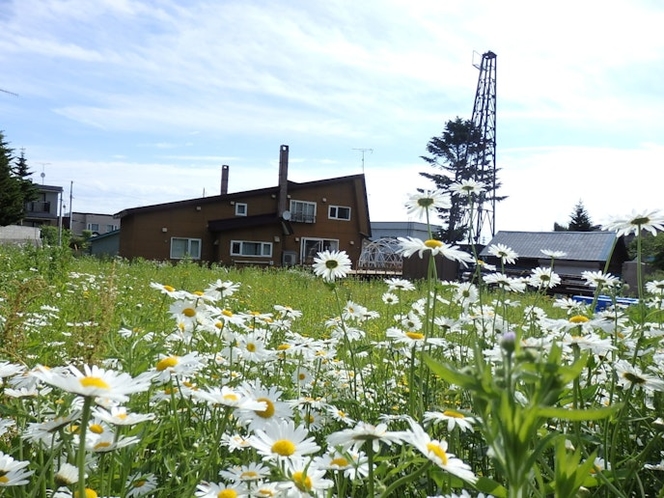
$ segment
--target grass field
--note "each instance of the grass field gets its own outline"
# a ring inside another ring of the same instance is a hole
[[[465,284],[439,281],[434,277],[418,282],[337,278],[327,283],[308,268],[282,270],[209,268],[188,261],[175,265],[143,261],[75,259],[62,249],[0,249],[0,495],[27,497],[203,496],[224,498],[242,496],[488,496],[664,496],[663,415],[664,367],[661,282],[650,283],[639,305],[596,312],[578,303],[548,296],[541,281],[544,269],[527,283],[492,277]]]

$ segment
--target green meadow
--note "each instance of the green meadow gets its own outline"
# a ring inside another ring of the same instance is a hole
[[[0,496],[17,497],[166,497],[319,496],[323,497],[546,496],[664,496],[663,393],[664,389],[663,284],[650,282],[638,305],[600,310],[547,292],[544,284],[477,277],[473,283],[442,282],[432,273],[427,280],[365,279],[340,275],[326,282],[309,268],[275,269],[209,267],[188,261],[179,264],[73,257],[66,249],[52,248],[0,248]],[[618,295],[597,276],[588,283],[599,293]]]

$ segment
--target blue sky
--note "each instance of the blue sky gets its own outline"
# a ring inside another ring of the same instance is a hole
[[[430,138],[441,133],[446,122],[457,117],[470,118],[478,76],[472,53],[491,50],[497,54],[497,161],[502,194],[509,197],[496,208],[498,230],[550,230],[555,222],[566,223],[575,204],[581,199],[595,223],[636,210],[663,208],[661,181],[664,155],[664,41],[664,4],[656,0],[534,2],[478,0],[459,2],[439,0],[288,1],[192,0],[0,0],[0,88],[17,94],[0,93],[0,128],[14,149],[23,149],[38,181],[64,186],[67,204],[72,181],[74,211],[114,213],[127,208],[219,193],[221,164],[230,165],[230,192],[277,185],[279,145],[290,145],[290,180],[304,181],[361,173],[364,148],[371,220],[408,221],[403,205],[409,193],[434,186],[418,173],[432,170],[420,159]]]

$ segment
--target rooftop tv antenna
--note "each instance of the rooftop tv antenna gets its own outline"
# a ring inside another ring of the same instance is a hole
[[[361,152],[361,156],[362,172],[364,174],[365,157],[365,153],[368,152],[373,153],[373,149],[369,148],[353,148],[353,150],[356,150]]]
[[[40,174],[40,176],[42,180],[42,184],[44,184],[44,180],[46,175],[45,172],[45,167],[46,165],[50,165],[52,163],[48,163],[43,162],[39,163],[38,164],[42,165],[42,171]]]

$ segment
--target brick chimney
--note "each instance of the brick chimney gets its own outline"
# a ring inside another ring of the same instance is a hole
[[[228,192],[229,169],[229,165],[222,165],[221,179],[221,183],[220,194],[225,196]]]
[[[282,217],[284,211],[288,210],[287,188],[288,172],[289,149],[288,145],[281,145],[280,149],[279,170],[279,179],[278,186],[279,190],[278,197],[278,216]]]

